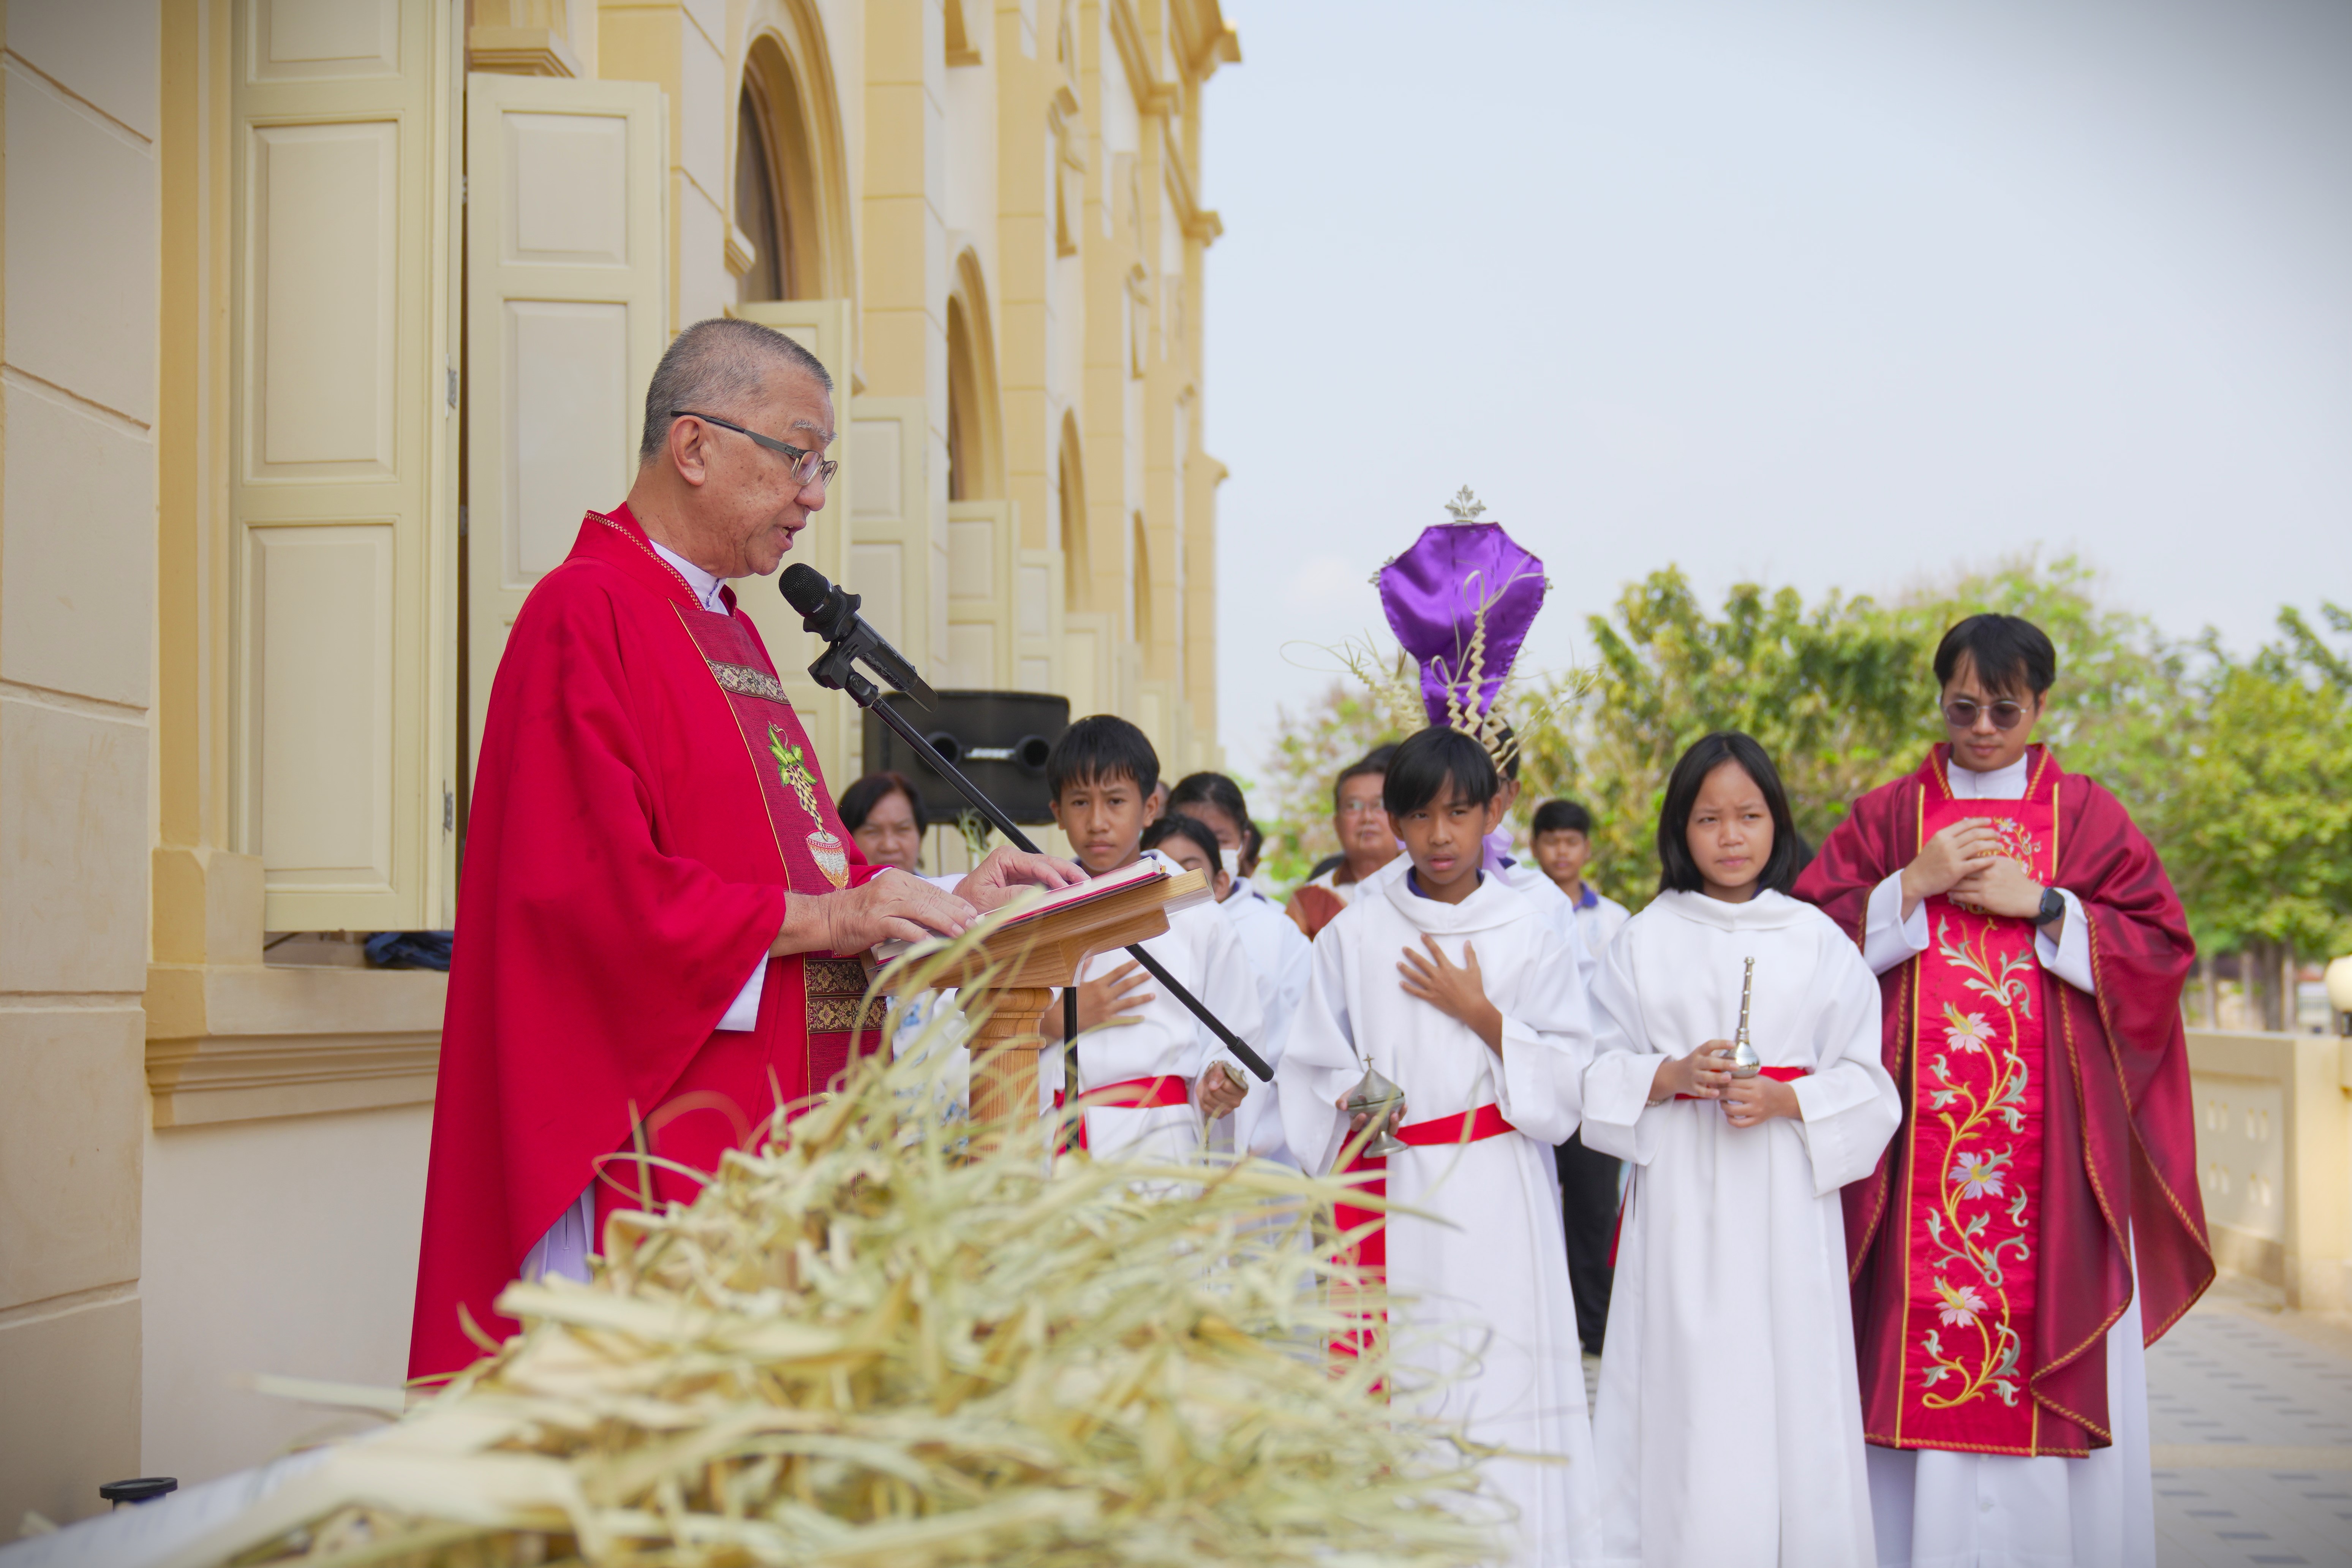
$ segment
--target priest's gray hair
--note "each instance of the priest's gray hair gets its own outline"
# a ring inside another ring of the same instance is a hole
[[[677,335],[659,360],[648,389],[640,451],[641,467],[653,462],[663,450],[676,411],[694,411],[732,419],[765,391],[771,375],[781,367],[808,374],[830,395],[833,380],[816,356],[788,335],[755,322],[726,317],[698,321]]]

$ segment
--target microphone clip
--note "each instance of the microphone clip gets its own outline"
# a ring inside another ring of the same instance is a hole
[[[803,616],[802,628],[825,640],[826,651],[809,667],[811,676],[820,686],[846,692],[862,706],[871,707],[879,695],[870,681],[854,667],[861,662],[926,709],[936,707],[935,692],[913,668],[859,615],[862,597],[836,584],[829,584],[823,601]]]

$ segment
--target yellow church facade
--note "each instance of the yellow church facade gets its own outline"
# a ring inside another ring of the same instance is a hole
[[[1239,46],[1214,0],[10,0],[5,16],[5,307],[0,348],[0,1525],[95,1511],[100,1481],[146,1473],[201,1480],[365,1420],[315,1385],[308,1401],[270,1396],[255,1376],[383,1387],[403,1374],[443,977],[362,967],[347,934],[451,924],[473,746],[506,629],[531,584],[566,552],[583,514],[626,493],[651,366],[682,325],[730,312],[794,333],[835,374],[841,471],[803,548],[940,687],[1046,690],[1141,722],[1171,772],[1214,764],[1214,461],[1202,447],[1202,261],[1220,224],[1200,203],[1201,89]],[[811,642],[767,583],[738,584],[840,786],[861,770],[855,710],[799,677]]]

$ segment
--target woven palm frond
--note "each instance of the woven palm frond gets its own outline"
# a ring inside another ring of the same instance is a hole
[[[1379,1395],[1394,1371],[1377,1355],[1335,1364],[1324,1348],[1370,1302],[1376,1287],[1330,1264],[1312,1228],[1343,1188],[1263,1163],[1147,1167],[1050,1156],[1051,1123],[982,1127],[934,1110],[952,1056],[928,1036],[913,1048],[868,1062],[759,1150],[730,1154],[693,1205],[614,1219],[593,1281],[515,1284],[500,1300],[522,1332],[374,1438],[344,1447],[272,1503],[271,1535],[245,1542],[237,1563],[481,1568],[545,1562],[639,1565],[866,1564],[909,1568],[1009,1563],[1056,1568],[1247,1563],[1257,1568],[1433,1568],[1494,1557],[1493,1516],[1465,1448]]]

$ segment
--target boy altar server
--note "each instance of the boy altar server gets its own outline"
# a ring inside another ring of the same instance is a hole
[[[1577,1127],[1579,1082],[1591,1051],[1591,1026],[1580,969],[1559,934],[1521,894],[1481,868],[1481,840],[1496,822],[1500,778],[1487,751],[1460,730],[1423,730],[1399,747],[1387,770],[1383,800],[1412,861],[1408,873],[1370,888],[1316,940],[1314,971],[1276,1075],[1288,1144],[1308,1172],[1328,1172],[1355,1129],[1341,1104],[1370,1065],[1402,1088],[1406,1106],[1393,1117],[1406,1151],[1351,1167],[1384,1179],[1386,1198],[1406,1210],[1362,1242],[1358,1262],[1385,1268],[1396,1362],[1394,1396],[1506,1453],[1483,1462],[1487,1487],[1517,1514],[1506,1534],[1515,1563],[1589,1563],[1600,1548],[1595,1474],[1562,1236],[1551,1194],[1551,1146]],[[1343,1230],[1369,1216],[1342,1209]]]
[[[1670,774],[1658,829],[1660,895],[1619,931],[1601,958],[1594,997],[1598,1050],[1583,1083],[1585,1144],[1635,1165],[1622,1220],[1593,1440],[1602,1460],[1603,1562],[1626,1568],[1869,1568],[1874,1546],[1839,1190],[1873,1170],[1901,1114],[1894,1083],[1879,1063],[1876,985],[1850,941],[1821,912],[1785,895],[1796,871],[1798,842],[1777,771],[1752,738],[1717,732],[1694,744]],[[1729,1076],[1734,1031],[1745,1031],[1763,1068],[1741,1079]]]
[[[1209,1030],[1171,995],[1160,994],[1149,974],[1120,948],[1093,956],[1080,973],[1076,1091],[1091,1097],[1078,1136],[1096,1158],[1181,1161],[1199,1150],[1203,1127],[1241,1107],[1254,1080]],[[1113,715],[1078,720],[1055,742],[1046,763],[1053,813],[1086,872],[1097,877],[1137,862],[1160,779],[1157,753],[1139,728]],[[1258,978],[1228,921],[1213,905],[1171,913],[1169,931],[1140,945],[1241,1039],[1254,1041],[1263,1029]],[[1041,1089],[1061,1089],[1062,1052],[1040,1056]],[[1041,1026],[1047,1038],[1060,1039],[1065,1010],[1058,992]]]

